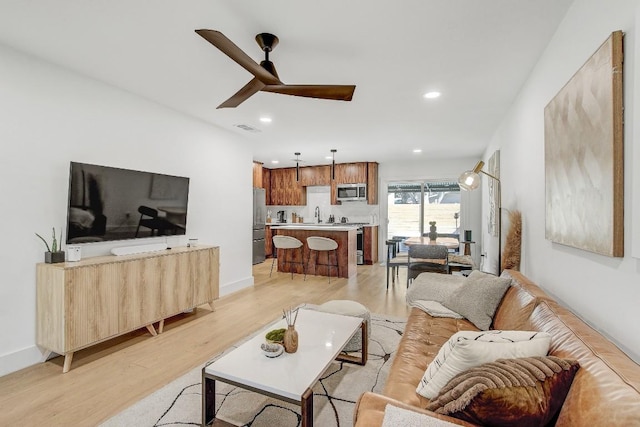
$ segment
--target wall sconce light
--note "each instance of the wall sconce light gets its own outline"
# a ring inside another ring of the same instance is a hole
[[[501,219],[502,215],[501,196],[501,182],[499,178],[486,172],[482,169],[484,166],[484,162],[480,159],[473,169],[463,172],[458,179],[458,183],[463,190],[472,191],[476,189],[480,186],[481,179],[480,174],[483,174],[493,179],[497,182],[498,214],[496,219],[498,223],[498,274],[501,274],[502,270],[501,254],[502,250],[502,223]]]
[[[332,157],[332,162],[331,175],[331,179],[334,180],[335,180],[335,153],[338,151],[335,149],[331,149]]]

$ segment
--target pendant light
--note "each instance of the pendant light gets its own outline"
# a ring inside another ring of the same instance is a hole
[[[301,153],[299,152],[295,152],[296,160],[296,180],[298,183],[299,179],[299,157]]]
[[[335,149],[331,149],[332,157],[332,162],[331,175],[331,179],[334,180],[335,180],[335,153],[338,151]]]

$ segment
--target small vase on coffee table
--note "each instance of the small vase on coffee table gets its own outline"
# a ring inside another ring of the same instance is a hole
[[[287,353],[295,353],[298,348],[298,333],[295,329],[295,325],[289,325],[286,330],[284,334],[284,348]]]

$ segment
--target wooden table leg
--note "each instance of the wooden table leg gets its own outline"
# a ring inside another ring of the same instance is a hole
[[[215,417],[215,380],[212,379],[205,376],[203,367],[202,378],[202,427],[207,426],[213,422]]]
[[[70,369],[74,353],[75,352],[68,352],[70,353],[66,353],[65,356],[63,368],[63,373],[67,373]]]
[[[158,333],[161,334],[163,333],[164,325],[164,319],[161,319],[158,326]]]
[[[301,404],[301,410],[302,424],[301,422],[302,427],[313,427],[313,392],[310,388],[305,391],[302,397]]]
[[[361,326],[361,340],[362,344],[360,357],[358,357],[342,353],[335,359],[337,360],[361,365],[365,365],[367,361],[368,355],[368,329],[367,322],[363,319]]]

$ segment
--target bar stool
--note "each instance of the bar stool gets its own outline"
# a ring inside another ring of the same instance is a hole
[[[329,284],[331,277],[331,267],[335,267],[337,272],[336,276],[339,276],[339,269],[337,251],[338,244],[335,240],[323,237],[312,236],[307,238],[307,245],[309,249],[309,256],[307,262],[307,271],[309,268],[309,264],[313,252],[315,255],[314,273],[318,265],[327,266],[328,268]],[[324,264],[318,262],[319,256],[318,257],[319,252],[327,252],[327,262]],[[330,260],[330,255],[332,251],[334,254],[335,264],[332,264]],[[305,280],[306,278],[306,272],[305,274]]]
[[[276,250],[279,249],[283,250],[283,264],[289,264],[291,269],[291,276],[293,279],[293,268],[292,266],[297,264],[301,265],[306,278],[306,276],[303,253],[303,243],[298,239],[290,236],[276,235],[272,238]],[[300,254],[300,261],[293,261],[294,251],[299,248]],[[276,257],[274,257],[272,263],[270,274],[271,276]],[[287,260],[287,253],[289,253],[289,260]]]

